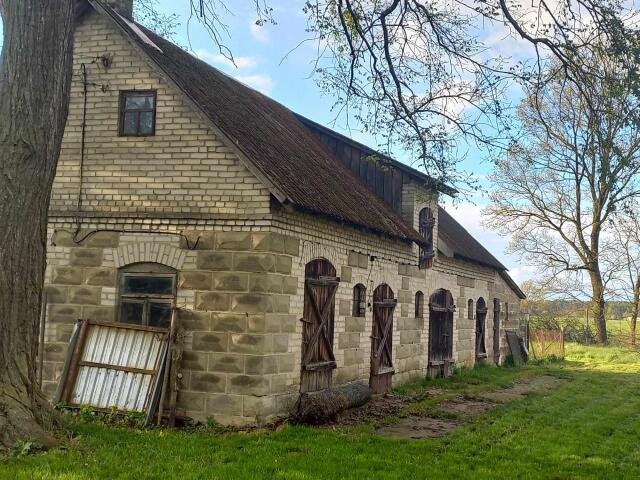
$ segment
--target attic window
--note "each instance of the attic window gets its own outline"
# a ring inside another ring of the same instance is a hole
[[[435,256],[434,248],[433,233],[435,223],[435,219],[431,208],[422,208],[419,214],[419,234],[423,237],[425,244],[424,246],[420,247],[419,260],[419,268],[424,269],[433,267],[433,260]]]
[[[155,135],[156,99],[156,90],[149,91],[122,91],[120,99],[120,136],[151,136]]]

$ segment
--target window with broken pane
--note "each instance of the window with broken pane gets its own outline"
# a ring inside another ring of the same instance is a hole
[[[118,320],[121,322],[155,327],[168,328],[170,324],[172,310],[175,303],[176,291],[176,270],[163,265],[150,263],[141,263],[124,267],[120,270],[119,289],[119,309]]]

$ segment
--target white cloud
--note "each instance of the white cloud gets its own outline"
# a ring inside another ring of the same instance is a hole
[[[517,284],[521,285],[526,281],[531,279],[537,277],[538,273],[535,267],[527,265],[520,265],[514,267],[509,270],[509,274]]]
[[[257,42],[262,43],[270,43],[270,35],[267,29],[266,25],[261,26],[257,25],[255,21],[250,22],[250,31],[252,36]]]
[[[483,40],[484,45],[490,49],[486,54],[487,56],[494,55],[500,55],[505,58],[509,58],[516,61],[534,58],[536,54],[535,48],[532,43],[523,39],[517,35],[511,33],[509,29],[503,23],[494,23],[491,27],[487,29],[486,36]]]
[[[275,83],[270,75],[261,73],[257,73],[250,72],[260,63],[255,57],[239,56],[234,57],[235,64],[229,59],[218,53],[214,53],[201,49],[195,51],[194,55],[198,58],[208,63],[219,67],[229,75],[241,82],[265,94],[270,94],[273,88]]]
[[[235,56],[232,60],[219,53],[213,53],[203,49],[194,50],[194,55],[198,58],[210,64],[240,69],[250,69],[256,67],[259,61],[255,57],[243,56]]]
[[[274,86],[274,82],[272,78],[268,75],[262,74],[254,74],[250,75],[232,75],[235,79],[265,94],[270,94]]]

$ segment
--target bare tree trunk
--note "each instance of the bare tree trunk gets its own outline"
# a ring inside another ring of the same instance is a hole
[[[639,275],[634,286],[632,307],[631,322],[631,345],[636,346],[636,338],[637,322],[639,313],[640,303],[640,277]]]
[[[590,273],[590,277],[592,289],[592,307],[598,340],[599,344],[606,344],[608,340],[606,325],[605,313],[604,284],[598,269],[595,271]]]
[[[71,74],[74,19],[72,0],[0,0],[0,14],[3,20],[4,44],[0,61],[0,444],[9,446],[19,439],[51,440],[43,428],[51,418],[51,411],[37,383],[36,367],[39,321],[45,264],[47,219],[49,199],[67,115]]]

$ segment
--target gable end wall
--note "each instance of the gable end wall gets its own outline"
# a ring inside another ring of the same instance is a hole
[[[269,192],[242,164],[235,154],[216,136],[178,91],[157,73],[112,24],[94,12],[90,12],[76,31],[70,108],[56,177],[53,188],[50,210],[53,216],[77,210],[79,193],[82,189],[81,206],[83,212],[101,212],[135,214],[196,214],[200,216],[258,214],[269,214]],[[120,90],[157,90],[156,135],[148,137],[119,137],[118,132]],[[82,68],[83,63],[87,73],[86,119],[83,114],[83,93]],[[82,164],[82,186],[80,180],[82,127],[84,117],[85,127],[85,149]],[[111,66],[105,69],[100,60],[103,55],[111,58]]]

